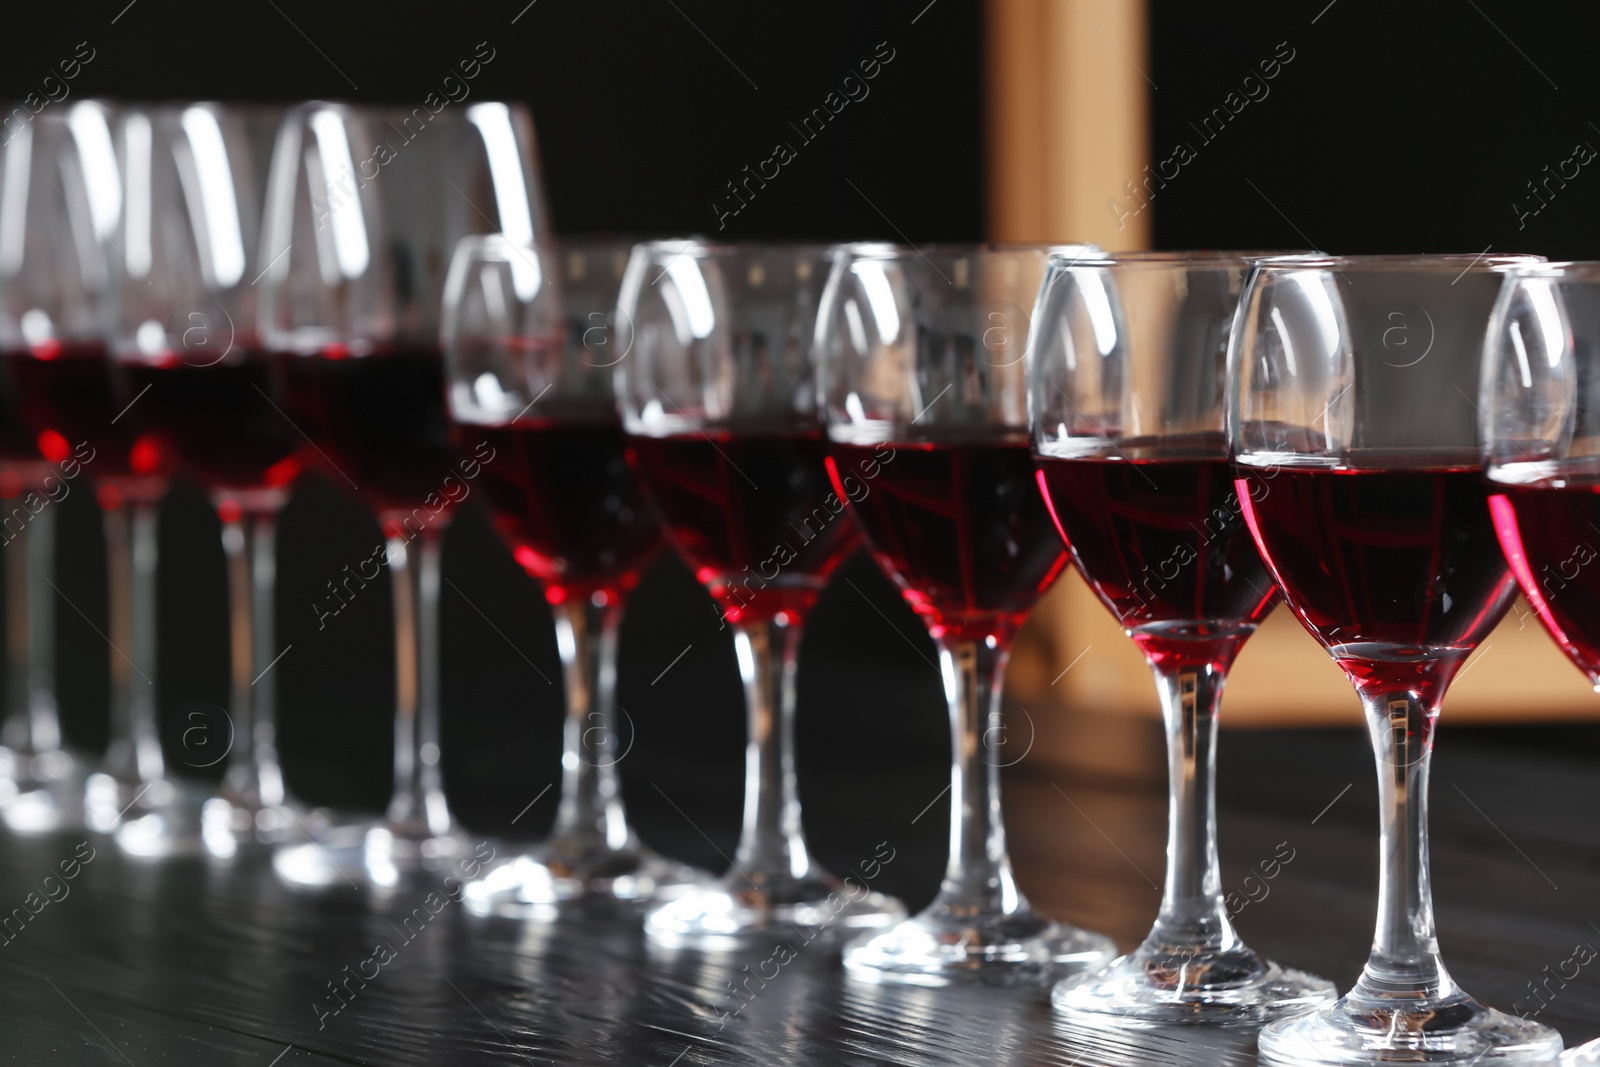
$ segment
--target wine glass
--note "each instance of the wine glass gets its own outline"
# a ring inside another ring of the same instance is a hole
[[[481,459],[457,457],[451,446],[438,322],[445,268],[459,238],[475,232],[499,232],[518,244],[531,244],[544,230],[542,195],[536,172],[531,121],[524,107],[489,101],[428,113],[320,102],[305,103],[288,111],[274,149],[262,228],[259,328],[265,348],[278,356],[276,402],[310,444],[302,456],[378,514],[384,545],[340,581],[366,584],[387,568],[394,593],[396,692],[393,792],[386,816],[335,825],[313,841],[281,846],[273,858],[276,873],[290,885],[392,887],[408,876],[448,867],[468,850],[443,794],[439,741],[439,644],[440,545],[454,505],[466,496]],[[331,598],[317,608],[323,619],[343,602]]]
[[[6,713],[0,736],[0,817],[14,832],[41,833],[82,824],[86,762],[64,749],[54,689],[55,552],[57,505],[74,491],[89,492],[96,447],[83,436],[65,437],[85,427],[63,425],[51,409],[53,372],[72,373],[52,359],[64,349],[91,351],[100,339],[99,304],[106,283],[106,239],[119,209],[114,167],[107,183],[101,170],[109,153],[109,108],[88,101],[9,131],[0,150],[0,205],[0,246],[11,251],[0,258],[0,494],[3,510],[0,538],[5,554],[7,674]],[[113,670],[120,682],[128,677],[113,652]],[[119,708],[127,708],[127,692],[119,689]],[[84,421],[97,430],[104,428],[92,417]]]
[[[83,818],[90,829],[108,833],[147,816],[182,822],[194,790],[167,777],[156,711],[156,511],[165,489],[171,458],[129,413],[118,369],[109,359],[103,315],[124,201],[113,139],[114,108],[91,99],[40,115],[7,148],[0,239],[8,355],[5,368],[23,423],[45,459],[90,475],[102,510],[108,557],[111,679],[110,741],[102,771],[87,776],[83,793]]]
[[[299,434],[270,401],[270,358],[257,331],[254,276],[268,159],[284,109],[212,103],[127,107],[116,124],[125,203],[111,272],[109,326],[111,348],[126,386],[127,414],[208,491],[219,514],[227,568],[231,640],[231,697],[226,719],[194,709],[179,724],[179,760],[200,768],[227,761],[221,789],[197,812],[151,814],[117,829],[119,842],[141,854],[183,851],[202,842],[211,853],[230,857],[243,843],[278,843],[293,834],[302,809],[287,796],[276,752],[275,662],[281,651],[274,638],[274,522],[300,469]]]
[[[1095,973],[1063,981],[1051,996],[1055,1006],[1090,1023],[1250,1025],[1329,1003],[1337,996],[1330,982],[1276,965],[1243,944],[1224,905],[1216,839],[1215,766],[1218,712],[1226,674],[1241,648],[1276,602],[1276,589],[1245,526],[1225,441],[1223,401],[1228,335],[1252,258],[1239,252],[1053,256],[1035,307],[1029,362],[1034,454],[1046,503],[1080,573],[1145,656],[1156,679],[1167,735],[1170,788],[1166,878],[1158,918],[1140,947]]]
[[[1485,442],[1492,490],[1488,505],[1508,564],[1538,618],[1577,667],[1600,689],[1600,615],[1595,609],[1597,591],[1593,523],[1600,522],[1600,450],[1595,449],[1597,435],[1595,338],[1600,335],[1600,263],[1567,262],[1529,265],[1510,270],[1492,318],[1486,344],[1480,429]]]
[[[999,752],[1004,667],[1016,631],[1068,562],[1037,487],[1028,446],[1024,360],[1031,305],[1045,268],[1047,248],[962,246],[918,250],[889,245],[854,245],[841,250],[833,266],[816,328],[818,402],[829,427],[829,471],[839,500],[847,500],[877,563],[927,625],[938,649],[952,731],[951,840],[947,870],[936,898],[922,913],[885,931],[860,937],[845,949],[844,965],[858,979],[933,985],[966,979],[1000,984],[1041,981],[1068,969],[1098,966],[1116,954],[1111,939],[1054,921],[1034,910],[1013,880],[1001,816]]]
[[[533,248],[492,235],[465,238],[458,244],[446,282],[443,319],[451,414],[459,454],[474,454],[485,444],[495,457],[483,465],[480,485],[499,533],[529,576],[540,583],[555,618],[565,683],[562,797],[551,838],[531,852],[500,858],[463,888],[467,908],[483,913],[550,917],[561,904],[600,905],[649,902],[696,881],[693,870],[658,856],[641,843],[628,821],[620,788],[616,693],[618,638],[626,599],[661,546],[660,532],[628,465],[613,389],[615,360],[609,325],[630,243],[566,240]]]
[[[1514,256],[1303,257],[1261,260],[1240,305],[1229,353],[1228,438],[1238,469],[1237,493],[1247,524],[1290,609],[1352,682],[1364,708],[1376,757],[1381,818],[1379,907],[1372,953],[1355,987],[1334,1005],[1272,1022],[1261,1033],[1258,1046],[1269,1059],[1300,1064],[1539,1062],[1561,1049],[1561,1037],[1545,1026],[1484,1007],[1455,984],[1439,955],[1432,906],[1427,843],[1426,800],[1434,727],[1445,692],[1461,665],[1508,608],[1517,590],[1498,547],[1483,474],[1478,394],[1486,324],[1507,267],[1537,260]]]
[[[855,531],[829,504],[823,433],[815,409],[810,341],[830,255],[825,247],[664,241],[636,245],[623,278],[614,328],[618,401],[628,439],[628,455],[674,547],[715,599],[733,635],[744,686],[748,729],[743,832],[730,869],[720,881],[657,905],[646,916],[646,933],[661,944],[730,948],[744,939],[799,932],[809,940],[883,927],[904,915],[899,902],[858,884],[843,885],[811,860],[803,835],[795,775],[793,735],[801,628],[830,574],[856,547]]]

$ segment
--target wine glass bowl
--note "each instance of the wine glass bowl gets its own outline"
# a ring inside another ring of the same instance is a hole
[[[844,964],[850,976],[871,982],[941,985],[963,981],[1007,984],[1043,981],[1070,970],[1097,966],[1116,954],[1109,938],[1054,921],[1034,910],[1012,876],[1000,811],[1000,759],[990,745],[999,736],[1004,666],[1015,631],[1068,562],[1037,489],[1027,444],[1026,353],[1032,301],[1047,261],[1045,248],[958,246],[918,249],[863,243],[841,249],[834,262],[816,329],[817,399],[828,427],[828,468],[838,499],[847,502],[876,562],[927,626],[937,645],[952,731],[951,846],[946,872],[934,902],[920,914],[882,932],[864,934],[845,948]]]
[[[1482,470],[1483,416],[1479,398],[1486,329],[1507,269],[1536,262],[1536,256],[1311,257],[1263,260],[1241,304],[1230,354],[1228,430],[1246,522],[1290,609],[1352,682],[1366,714],[1378,772],[1381,819],[1379,908],[1371,955],[1356,985],[1334,1005],[1267,1025],[1258,1041],[1265,1059],[1301,1064],[1545,1062],[1562,1048],[1559,1034],[1542,1024],[1485,1007],[1454,983],[1439,954],[1432,909],[1425,808],[1435,722],[1451,678],[1510,605],[1516,587],[1499,548]]]
[[[1251,268],[1253,253],[1056,254],[1040,289],[1029,361],[1033,447],[1040,490],[1081,575],[1144,655],[1156,679],[1168,739],[1170,796],[1167,872],[1158,918],[1141,946],[1100,971],[1061,982],[1051,997],[1056,1008],[1089,1025],[1134,1026],[1177,1024],[1247,1026],[1332,1001],[1334,988],[1323,979],[1280,966],[1252,950],[1239,936],[1221,892],[1214,791],[1217,719],[1226,673],[1242,646],[1276,602],[1276,590],[1246,527],[1223,432],[1227,345],[1241,289]]]
[[[694,240],[636,245],[623,280],[615,326],[617,393],[632,463],[672,545],[719,605],[723,623],[732,629],[746,695],[747,739],[744,826],[730,869],[719,882],[655,906],[646,916],[646,932],[658,944],[722,948],[794,928],[810,940],[884,927],[905,914],[899,902],[863,886],[841,882],[811,860],[801,825],[792,742],[800,640],[805,617],[831,574],[855,545],[855,534],[828,486],[824,433],[816,412],[811,341],[831,253],[823,246],[712,245]]]

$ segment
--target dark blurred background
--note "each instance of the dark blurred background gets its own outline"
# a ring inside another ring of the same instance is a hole
[[[487,41],[495,56],[472,86],[474,97],[525,99],[533,108],[557,232],[715,233],[726,183],[757,162],[862,59],[893,49],[867,98],[853,103],[720,233],[739,238],[978,240],[990,232],[988,90],[997,55],[977,0],[896,0],[752,4],[703,0],[513,0],[464,5],[246,0],[226,5],[168,0],[32,6],[0,35],[0,99],[24,96],[85,40],[95,56],[70,87],[74,96],[420,101],[458,61]],[[1219,3],[1153,0],[1146,53],[1122,57],[1149,81],[1149,160],[1164,161],[1185,141],[1194,152],[1144,212],[1155,247],[1320,247],[1330,251],[1536,251],[1559,257],[1600,256],[1600,161],[1585,167],[1537,207],[1525,185],[1600,138],[1593,5],[1482,0],[1400,4],[1367,0]],[[830,829],[814,843],[824,862],[846,868],[892,825],[922,866],[897,868],[895,890],[926,900],[943,859],[945,802],[907,824],[947,783],[948,738],[931,642],[868,560],[856,558],[824,597],[808,627],[800,685],[799,756],[807,822]],[[379,810],[388,792],[393,673],[389,590],[375,585],[319,631],[313,603],[345,565],[369,556],[380,535],[373,519],[324,483],[306,483],[282,516],[279,541],[279,681],[282,758],[292,789],[307,800]],[[443,633],[444,766],[452,804],[473,830],[500,831],[558,775],[561,693],[552,622],[541,596],[469,505],[446,540]],[[623,631],[620,701],[638,735],[620,771],[642,833],[714,868],[737,834],[744,725],[731,640],[686,569],[665,557],[638,590]],[[179,487],[162,507],[159,703],[167,716],[194,699],[227,702],[227,629],[218,521],[198,492]],[[70,740],[91,751],[104,744],[107,667],[104,548],[91,495],[78,491],[62,507],[59,691]],[[1196,126],[1285,42],[1293,54],[1257,99],[1208,139]],[[555,814],[553,789],[515,827],[537,837]]]

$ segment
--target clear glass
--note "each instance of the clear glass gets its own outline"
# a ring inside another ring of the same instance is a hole
[[[1013,880],[1001,815],[1000,756],[989,743],[1000,731],[1004,668],[1015,632],[1067,562],[1036,488],[1027,446],[1024,362],[1031,304],[1046,265],[1047,249],[966,247],[911,249],[881,244],[842,248],[834,261],[816,327],[817,402],[828,425],[831,470],[836,491],[861,526],[875,559],[925,621],[937,644],[952,732],[951,825],[948,867],[936,898],[923,912],[882,932],[865,934],[845,948],[844,967],[856,979],[916,984],[1044,982],[1075,970],[1099,966],[1116,954],[1110,938],[1054,921],[1036,911]]]
[[[105,768],[83,782],[82,818],[91,828],[108,832],[173,802],[180,789],[164,777],[154,697],[155,655],[153,621],[154,508],[165,488],[165,465],[160,450],[142,446],[133,422],[117,418],[124,403],[105,345],[103,310],[115,251],[112,242],[123,201],[112,136],[114,110],[98,101],[81,101],[39,116],[7,139],[0,193],[0,345],[8,362],[8,420],[10,472],[19,475],[23,509],[10,511],[8,533],[26,527],[29,541],[43,568],[50,554],[50,519],[41,519],[60,497],[93,479],[105,514],[110,576],[113,731]],[[63,761],[50,695],[30,682],[29,735],[19,743],[36,751],[26,762],[46,774],[19,789],[20,816],[42,824],[77,818],[79,803],[62,795],[78,786],[76,762]],[[11,619],[44,626],[59,594],[48,586],[51,571],[41,568],[33,582],[14,582],[12,608]],[[51,672],[50,636],[36,628],[28,637],[29,652],[13,643],[15,660],[30,659],[29,673],[43,685]]]
[[[1482,467],[1479,395],[1485,332],[1506,268],[1536,261],[1534,257],[1301,257],[1261,261],[1242,301],[1229,356],[1228,435],[1239,469],[1240,499],[1253,533],[1292,611],[1349,677],[1364,706],[1376,759],[1380,805],[1380,878],[1376,930],[1369,960],[1355,986],[1333,1006],[1268,1024],[1259,1037],[1260,1052],[1270,1061],[1305,1064],[1544,1062],[1561,1049],[1561,1037],[1547,1026],[1485,1007],[1456,985],[1440,957],[1432,907],[1427,835],[1427,793],[1434,727],[1448,682],[1512,602],[1516,590],[1496,542]]]
[[[1500,541],[1512,571],[1534,611],[1560,647],[1595,686],[1600,687],[1600,614],[1595,611],[1590,524],[1600,518],[1600,419],[1596,406],[1597,375],[1592,341],[1600,332],[1600,264],[1573,262],[1527,266],[1510,271],[1492,319],[1485,350],[1481,428],[1488,458],[1487,473],[1495,488],[1489,502]]]
[[[641,842],[626,817],[617,765],[622,758],[616,693],[618,637],[627,598],[661,545],[658,529],[625,462],[623,431],[612,392],[616,360],[609,324],[630,245],[624,242],[567,240],[538,247],[517,245],[499,236],[464,238],[457,248],[446,283],[443,328],[452,416],[460,448],[496,452],[481,474],[485,501],[508,548],[542,588],[555,616],[566,704],[561,802],[551,837],[530,851],[502,856],[463,888],[463,901],[476,912],[551,919],[565,907],[593,910],[645,904],[672,896],[699,879],[692,869],[657,855]]]
[[[252,285],[270,149],[283,114],[282,108],[196,103],[122,109],[114,127],[124,205],[109,262],[108,341],[127,406],[121,417],[210,493],[219,511],[228,578],[232,686],[226,721],[213,721],[204,713],[181,729],[178,760],[200,768],[227,760],[222,788],[204,803],[197,788],[180,789],[177,801],[187,807],[150,813],[117,830],[118,843],[140,855],[206,851],[230,857],[244,844],[278,842],[294,832],[303,809],[286,795],[275,747],[275,680],[269,668],[281,650],[273,647],[273,523],[297,468],[298,437],[261,389],[268,381],[267,357],[256,329],[256,288]]]
[[[273,858],[276,873],[292,886],[382,888],[449,866],[469,848],[447,805],[439,762],[439,548],[454,505],[468,495],[480,460],[454,454],[449,436],[439,312],[449,258],[462,236],[495,231],[521,244],[532,243],[544,230],[543,192],[536,169],[532,122],[523,106],[488,101],[447,108],[403,110],[324,103],[301,104],[287,113],[273,151],[258,260],[261,341],[279,361],[274,401],[311,444],[303,458],[374,511],[383,530],[383,547],[337,580],[351,593],[387,570],[393,591],[396,685],[393,795],[382,819],[345,819],[305,841],[281,845]]]
[[[1166,879],[1157,919],[1141,946],[1097,972],[1064,981],[1052,993],[1054,1007],[1088,1024],[1126,1026],[1181,1024],[1250,1026],[1334,1001],[1331,982],[1275,964],[1249,948],[1236,931],[1223,896],[1216,835],[1215,768],[1218,710],[1228,670],[1246,641],[1276,602],[1276,590],[1251,541],[1235,489],[1225,441],[1223,400],[1228,337],[1252,255],[1225,253],[1058,254],[1052,258],[1035,307],[1029,369],[1034,453],[1053,518],[1083,577],[1145,655],[1155,677],[1167,735],[1170,792]]]
[[[672,544],[716,599],[734,640],[746,698],[747,740],[743,831],[730,870],[714,885],[693,889],[648,911],[645,931],[657,943],[719,948],[793,932],[830,939],[891,924],[905,914],[899,902],[856,882],[841,882],[811,860],[802,829],[792,740],[803,622],[831,572],[855,545],[847,525],[826,520],[781,561],[778,549],[824,504],[826,489],[822,431],[815,411],[810,341],[829,258],[822,246],[714,245],[691,240],[636,245],[622,283],[615,325],[617,397],[636,470]]]

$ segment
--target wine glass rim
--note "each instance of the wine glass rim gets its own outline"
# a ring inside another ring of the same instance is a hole
[[[1600,260],[1563,260],[1559,261],[1536,261],[1514,267],[1508,273],[1515,277],[1558,278],[1578,278],[1588,280],[1600,280]]]
[[[1221,249],[1182,249],[1178,250],[1130,250],[1078,256],[1069,265],[1101,268],[1106,267],[1170,266],[1193,263],[1205,266],[1248,266],[1259,261],[1296,257],[1314,257],[1322,254],[1303,250]],[[1052,264],[1068,257],[1062,253],[1051,253]]]
[[[653,254],[666,253],[704,257],[724,257],[766,251],[829,254],[841,246],[834,243],[813,241],[787,240],[762,241],[758,240],[714,241],[699,237],[682,237],[678,238],[656,238],[636,241],[634,247]]]
[[[458,238],[455,247],[460,255],[460,249],[487,250],[512,248],[540,253],[601,252],[615,252],[626,253],[641,243],[633,236],[577,235],[563,235],[545,234],[529,242],[513,238],[500,231],[468,234]]]
[[[1105,254],[1100,247],[1091,243],[1007,242],[941,242],[917,246],[892,242],[870,241],[856,241],[836,246],[840,252],[859,259],[910,259],[931,256],[980,256],[1025,254],[1043,255],[1049,258],[1071,256],[1101,256]]]
[[[407,104],[389,102],[355,101],[338,98],[322,98],[275,104],[267,101],[264,106],[277,106],[283,111],[285,124],[305,120],[306,116],[330,110],[374,121],[383,119],[407,110]],[[444,119],[457,122],[456,114],[462,115],[481,105],[501,105],[515,113],[519,112],[532,115],[525,101],[502,98],[491,98],[482,100],[463,101],[464,108],[445,108],[436,113],[430,113],[429,123]],[[198,101],[202,103],[216,103],[225,107],[234,105],[247,106],[253,102]]]
[[[1441,253],[1365,254],[1349,255],[1301,254],[1270,256],[1256,261],[1256,266],[1263,271],[1288,271],[1314,269],[1331,269],[1339,272],[1456,270],[1463,274],[1470,272],[1501,272],[1520,266],[1545,262],[1543,256],[1530,253],[1496,253],[1492,255],[1481,253]]]

